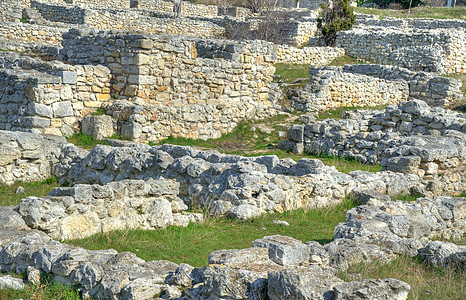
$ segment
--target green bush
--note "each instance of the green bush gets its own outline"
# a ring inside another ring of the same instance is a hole
[[[329,46],[334,46],[336,38],[337,32],[343,30],[347,30],[351,28],[355,22],[356,18],[354,14],[353,9],[350,5],[350,0],[336,0],[333,4],[333,8],[328,5],[321,4],[322,12],[321,16],[318,20],[318,27],[320,28],[326,43]]]

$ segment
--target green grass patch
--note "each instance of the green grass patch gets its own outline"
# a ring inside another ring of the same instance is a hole
[[[325,164],[334,166],[341,172],[347,173],[352,171],[359,170],[374,172],[380,171],[381,166],[375,165],[368,165],[349,159],[341,158],[334,156],[303,154],[297,155],[290,152],[268,147],[272,145],[277,145],[279,141],[286,138],[279,136],[279,132],[286,132],[295,120],[296,116],[285,114],[280,114],[270,118],[261,120],[244,122],[240,123],[235,130],[231,133],[224,135],[218,139],[199,140],[189,139],[182,137],[169,137],[157,144],[170,144],[195,147],[202,150],[211,149],[215,149],[222,153],[229,154],[247,156],[275,155],[281,158],[291,158],[296,161],[303,158],[312,158],[321,159]],[[263,128],[268,128],[268,132]],[[155,145],[153,142],[149,145]],[[255,131],[251,130],[255,127]]]
[[[108,145],[108,143],[104,141],[95,139],[93,136],[84,134],[80,132],[74,134],[70,137],[66,137],[68,142],[85,149],[91,149],[98,144],[101,144]],[[115,134],[108,138],[109,139],[126,140],[130,140],[128,138],[119,134]]]
[[[95,112],[91,113],[91,116],[93,116],[106,115],[106,111],[104,109],[100,108],[98,108]]]
[[[280,75],[283,80],[288,83],[293,83],[296,79],[301,78],[309,78],[309,65],[307,64],[290,64],[278,63],[274,65],[276,69],[275,75]]]
[[[343,55],[345,56],[338,57],[333,60],[329,65],[330,66],[340,66],[358,64],[371,64],[371,62],[367,60],[357,57],[356,58],[348,55]]]
[[[55,178],[51,178],[38,182],[30,182],[26,183],[22,182],[17,182],[10,186],[0,185],[0,206],[4,206],[17,205],[22,201],[20,200],[31,196],[35,196],[39,197],[48,195],[52,189],[59,186]],[[21,186],[25,189],[25,193],[15,193],[19,186]]]
[[[45,274],[41,274],[41,283],[38,285],[27,285],[24,290],[18,290],[4,289],[0,290],[0,299],[43,299],[77,300],[81,298],[80,292],[75,289],[63,285],[55,282],[50,276]]]
[[[411,202],[415,201],[419,198],[424,197],[422,196],[415,196],[403,194],[399,194],[401,195],[396,195],[389,197],[394,201],[406,201]]]
[[[342,113],[346,111],[353,111],[357,109],[361,109],[380,110],[384,110],[386,106],[387,105],[378,105],[380,106],[364,107],[359,106],[349,107],[342,107],[331,109],[325,111],[319,112],[320,113],[316,116],[316,120],[335,119],[341,119],[342,117]]]
[[[226,249],[238,249],[251,247],[253,241],[268,235],[280,234],[293,237],[304,242],[314,240],[323,243],[330,242],[333,238],[334,227],[339,223],[344,221],[346,211],[355,206],[353,202],[347,200],[340,205],[329,208],[307,211],[303,210],[289,211],[283,213],[268,214],[248,220],[240,220],[223,218],[210,218],[203,224],[191,224],[185,228],[172,226],[167,228],[148,231],[140,230],[127,230],[101,234],[81,240],[68,241],[68,243],[88,249],[105,249],[112,248],[118,251],[130,251],[135,253],[141,258],[147,260],[168,260],[177,263],[187,263],[197,267],[208,264],[208,255],[215,250]],[[273,220],[280,220],[287,221],[291,226],[272,224]]]
[[[466,270],[456,271],[450,269],[438,268],[427,265],[419,260],[404,256],[399,256],[390,262],[385,264],[377,261],[366,264],[359,264],[350,267],[347,272],[339,272],[339,276],[344,280],[349,281],[352,279],[347,274],[361,274],[363,279],[374,278],[393,278],[409,283],[411,288],[407,299],[447,299],[451,300],[458,299],[463,299],[466,294]]]
[[[441,7],[420,7],[412,8],[409,14],[409,18],[423,18],[446,19],[455,19],[466,20],[466,6],[458,6],[453,8]],[[381,17],[389,17],[406,18],[408,15],[408,10],[400,10],[378,9],[366,8],[362,7],[353,8],[355,13],[361,13],[366,14],[377,15]]]

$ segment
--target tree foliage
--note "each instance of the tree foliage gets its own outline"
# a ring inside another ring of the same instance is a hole
[[[318,20],[318,27],[320,28],[324,38],[327,45],[334,46],[336,38],[337,32],[342,30],[346,30],[350,29],[353,25],[356,18],[354,14],[353,9],[350,5],[350,0],[335,0],[331,6],[331,3],[327,5],[321,3],[322,12],[322,16]]]

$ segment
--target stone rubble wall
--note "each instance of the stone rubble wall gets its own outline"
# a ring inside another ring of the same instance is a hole
[[[337,34],[336,46],[345,49],[347,55],[358,57],[368,60],[374,63],[401,66],[412,70],[442,73],[464,73],[466,66],[466,55],[464,50],[466,47],[466,36],[464,28],[446,29],[403,29],[399,27],[385,27],[360,25],[348,31],[342,31]]]
[[[151,180],[145,182],[141,180],[128,180],[117,182],[113,182],[103,186],[97,185],[76,185],[72,187],[64,187],[56,188],[46,197],[30,197],[23,199],[17,209],[19,213],[31,228],[38,229],[46,233],[55,240],[80,239],[97,234],[118,230],[133,229],[151,230],[157,228],[164,228],[168,226],[186,226],[191,222],[199,223],[203,221],[203,215],[195,213],[186,213],[187,207],[177,195],[179,194],[179,184],[172,180]]]
[[[457,19],[446,19],[416,18],[408,18],[410,19],[403,18],[385,17],[382,19],[378,16],[373,15],[357,14],[356,23],[355,21],[354,27],[363,26],[373,26],[390,27],[394,27],[412,29],[456,29],[466,28],[466,21],[461,20]]]
[[[388,106],[385,112],[375,111],[358,111],[345,113],[342,120],[335,120],[331,119],[318,122],[311,121],[305,125],[294,125],[288,133],[288,138],[292,143],[282,142],[281,147],[291,149],[297,152],[303,151],[315,154],[325,153],[342,157],[352,157],[358,161],[373,164],[380,163],[384,169],[398,172],[415,174],[430,182],[432,188],[438,190],[437,194],[444,192],[454,192],[459,194],[466,189],[466,164],[466,119],[464,114],[438,108],[431,108],[424,102],[417,100],[413,100],[397,106]]]
[[[341,67],[310,67],[310,77],[311,83],[307,85],[302,89],[298,89],[290,91],[291,104],[293,108],[298,110],[316,112],[341,107],[358,107],[394,104],[408,100],[409,94],[409,86],[407,82],[399,80],[393,81],[365,75],[347,72]]]
[[[61,153],[76,153],[72,156],[77,163],[79,155],[87,155],[86,151],[82,151],[70,144],[68,144],[64,138],[53,136],[47,136],[31,133],[6,131],[0,130],[0,183],[10,185],[17,181],[29,182],[45,180],[55,175],[53,169],[59,158]]]
[[[459,106],[463,102],[464,96],[461,90],[462,84],[461,80],[446,77],[436,76],[430,73],[413,71],[400,67],[384,65],[373,65],[356,64],[354,65],[345,65],[342,69],[346,72],[371,76],[387,80],[404,80],[408,82],[409,86],[409,97],[419,99],[424,101],[433,107],[437,106],[447,108],[453,108]]]
[[[449,107],[455,107],[461,104],[464,98],[461,88],[462,84],[460,80],[444,77],[436,76],[430,73],[420,72],[414,72],[400,67],[380,65],[361,65],[355,64],[342,67],[310,67],[310,76],[311,82],[302,89],[289,91],[292,101],[292,107],[298,110],[315,112],[338,107],[369,106],[396,104],[411,98],[421,99],[432,106]]]
[[[174,179],[180,183],[180,196],[187,205],[199,204],[215,215],[228,215],[243,219],[250,218],[267,212],[291,210],[301,208],[315,209],[341,203],[350,192],[358,188],[376,190],[390,195],[409,194],[414,191],[425,194],[434,195],[426,184],[420,181],[419,176],[412,174],[406,175],[390,172],[371,173],[365,172],[353,172],[349,175],[337,172],[335,168],[326,166],[319,160],[303,159],[296,163],[290,159],[279,159],[275,156],[268,156],[252,158],[221,154],[215,151],[199,151],[189,147],[167,145],[150,147],[146,144],[129,144],[117,148],[101,145],[96,146],[84,160],[70,167],[68,162],[63,165],[59,164],[54,167],[58,170],[65,169],[59,177],[61,183],[105,184],[126,179],[138,179],[165,178]],[[98,165],[91,163],[99,161]]]
[[[5,48],[3,43],[8,42],[12,44],[19,43],[36,44],[52,46],[59,46],[62,40],[62,36],[69,28],[56,28],[45,26],[33,24],[10,22],[0,22],[0,40],[2,43],[2,50],[10,50]],[[22,51],[21,49],[16,51]]]
[[[38,9],[45,21],[62,23],[83,25],[100,30],[117,30],[138,31],[152,33],[167,33],[181,35],[216,37],[222,37],[225,33],[225,29],[221,26],[221,22],[214,19],[202,18],[190,18],[184,17],[178,18],[174,18],[169,14],[159,14],[147,10],[123,9],[116,8],[119,6],[111,6],[114,8],[89,8],[80,6],[52,4],[33,1],[32,7]]]
[[[209,40],[159,35],[149,36],[117,34],[112,32],[102,33],[71,31],[65,37],[63,53],[65,60],[76,63],[101,63],[109,67],[112,73],[119,75],[113,77],[112,93],[117,97],[131,99],[137,109],[127,109],[119,104],[108,109],[119,120],[127,122],[130,127],[128,137],[138,140],[155,140],[172,135],[200,138],[218,137],[223,133],[232,131],[239,121],[249,118],[263,118],[274,114],[268,93],[275,69],[272,64],[273,60],[273,49],[270,44],[259,41],[255,43],[239,43],[231,41]],[[133,110],[132,115],[116,113],[124,110],[129,111]]]
[[[31,131],[44,134],[52,134],[62,136],[70,136],[79,130],[79,121],[85,116],[93,112],[105,102],[110,100],[110,84],[111,78],[109,69],[100,65],[93,66],[87,65],[81,65],[73,66],[58,62],[47,63],[31,58],[5,54],[0,57],[0,91],[0,129],[7,130]]]
[[[345,50],[341,48],[329,47],[310,47],[298,48],[287,45],[277,45],[277,63],[296,64],[306,64],[316,66],[323,66],[327,65],[337,58],[345,55]]]
[[[315,254],[310,257],[310,252],[326,256],[327,250],[315,242],[303,243],[290,237],[280,236],[267,236],[254,242],[252,248],[215,251],[209,255],[210,266],[198,268],[183,263],[179,265],[168,261],[144,261],[131,252],[119,253],[112,249],[91,251],[52,240],[40,230],[31,230],[17,213],[10,208],[1,208],[0,213],[1,222],[0,235],[0,270],[4,272],[26,272],[29,283],[39,283],[41,271],[51,275],[55,281],[71,286],[77,286],[85,298],[114,299],[172,299],[176,298],[191,299],[233,298],[238,299],[261,299],[265,294],[271,300],[288,298],[311,299],[324,299],[330,296],[336,300],[351,299],[353,295],[361,295],[365,297],[376,294],[384,299],[406,299],[410,288],[408,284],[395,279],[370,279],[348,283],[335,276],[335,271],[323,265],[319,267],[314,260],[321,257]],[[361,247],[349,247],[353,252]],[[332,253],[332,257],[342,260],[339,256]],[[359,254],[359,258],[368,257]],[[341,250],[346,249],[339,245]]]
[[[0,22],[6,21],[9,22],[19,22],[22,17],[22,12],[23,8],[30,7],[30,0],[2,0],[0,3]]]
[[[292,11],[284,11],[283,13],[288,15],[284,17],[285,21],[273,26],[279,26],[280,34],[269,37],[268,41],[278,44],[285,44],[298,47],[309,44],[309,38],[319,35],[319,31],[317,27],[317,17],[311,12],[306,12],[307,16],[302,17],[294,15]],[[258,39],[263,38],[258,30],[259,25],[264,19],[264,17],[254,16],[255,17],[239,18],[227,18],[223,19],[225,28],[231,28],[232,32],[227,32],[227,36],[231,35],[234,37],[237,33],[240,39],[244,35],[252,39]],[[249,33],[239,32],[235,32],[236,28],[241,28]]]

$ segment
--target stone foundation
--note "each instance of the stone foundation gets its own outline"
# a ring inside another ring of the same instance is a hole
[[[81,239],[92,235],[116,230],[135,229],[143,229],[148,230],[170,226],[186,226],[191,222],[199,223],[203,221],[203,215],[194,213],[184,213],[188,208],[181,199],[177,197],[179,193],[179,184],[174,181],[167,180],[149,181],[127,180],[118,182],[113,182],[103,186],[97,185],[76,185],[70,188],[56,188],[52,190],[48,197],[29,197],[23,200],[18,207],[18,211],[30,227],[46,232],[52,238],[58,240]],[[54,211],[53,217],[46,211]]]

